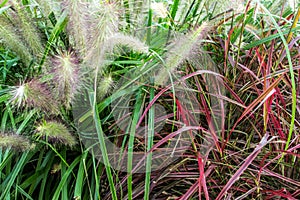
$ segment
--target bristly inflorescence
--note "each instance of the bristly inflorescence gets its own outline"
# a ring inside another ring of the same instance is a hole
[[[8,2],[8,8],[0,16],[0,39],[4,44],[19,56],[21,62],[28,66],[35,66],[42,65],[40,71],[36,74],[33,73],[28,76],[24,77],[24,81],[20,85],[11,87],[9,94],[10,98],[9,103],[19,109],[35,109],[45,116],[60,116],[62,110],[66,109],[70,110],[77,94],[78,94],[84,82],[88,82],[93,79],[98,87],[95,87],[98,101],[102,100],[111,90],[114,85],[114,80],[109,68],[114,59],[126,52],[133,51],[140,53],[148,53],[148,47],[144,42],[133,36],[120,31],[121,15],[121,8],[119,3],[87,1],[63,0],[60,4],[59,8],[61,13],[66,13],[68,22],[66,27],[66,31],[70,45],[67,47],[61,46],[55,50],[54,41],[49,50],[53,56],[45,50],[46,42],[42,40],[41,33],[30,11],[30,5],[24,5],[16,0],[12,0]],[[64,143],[68,146],[75,146],[76,140],[69,132],[64,125],[57,122],[50,121],[41,123],[37,129],[37,134],[50,142],[59,143]],[[52,4],[46,1],[44,6],[39,5],[41,9],[52,8]],[[40,16],[50,17],[51,12],[47,11],[48,14]],[[46,59],[45,64],[40,64],[42,59]],[[53,11],[55,16],[60,12]],[[35,3],[44,3],[40,0]],[[83,78],[82,74],[89,75]]]
[[[25,137],[25,136],[13,133],[5,133],[1,132],[0,135],[0,149],[12,149],[16,151],[21,151],[32,150],[35,146],[30,140]]]
[[[52,144],[58,145],[63,144],[70,147],[74,147],[77,143],[76,137],[72,135],[69,131],[65,125],[59,122],[53,121],[43,121],[36,129],[36,136],[43,139],[47,142],[54,143]]]
[[[17,22],[19,30],[18,30],[21,34],[22,32],[23,37],[25,40],[29,49],[30,49],[32,54],[35,58],[40,59],[42,56],[44,52],[44,45],[43,43],[40,35],[33,19],[29,16],[24,7],[19,1],[13,0],[11,2],[16,14],[17,18],[12,18]]]
[[[0,18],[0,36],[1,42],[11,50],[17,54],[23,63],[25,63],[25,65],[28,65],[31,61],[33,58],[30,52],[28,52],[27,45],[24,43],[23,38],[21,38],[19,33],[16,30],[16,29],[12,23],[10,23],[10,20],[5,17],[1,15]]]
[[[0,16],[0,37],[7,46],[18,55],[25,66],[29,66],[33,61],[38,61],[42,56],[44,52],[44,43],[37,25],[30,14],[26,10],[26,8],[20,1],[12,0],[7,3],[8,5],[5,10],[6,12]]]
[[[90,4],[87,2],[80,1],[74,0],[63,0],[61,4],[63,11],[67,13],[68,17],[68,23],[66,28],[71,43],[76,51],[78,51],[81,57],[85,57],[86,55],[87,48],[88,44],[87,44],[90,37],[91,27],[92,29],[90,20],[91,16],[89,9],[90,9]]]
[[[182,35],[176,38],[176,40],[167,47],[168,51],[165,56],[165,62],[163,70],[160,70],[160,71],[156,77],[156,83],[162,85],[168,79],[167,77],[174,72],[175,72],[178,67],[186,60],[192,59],[193,55],[194,55],[199,53],[200,49],[200,45],[202,41],[207,35],[210,29],[209,25],[205,23],[204,23],[197,28],[186,35]]]
[[[96,93],[97,95],[97,100],[99,100],[103,99],[104,96],[111,91],[114,85],[114,82],[112,77],[109,73],[108,75],[103,75],[103,76],[99,82],[98,85]]]
[[[53,76],[53,85],[54,85],[53,89],[54,97],[63,105],[67,108],[70,108],[71,104],[74,99],[74,97],[78,91],[80,87],[79,62],[78,56],[77,56],[75,52],[71,51],[66,51],[64,52],[60,51],[58,55],[55,55],[52,59],[51,73]]]
[[[20,107],[29,108],[27,109],[35,108],[41,111],[53,113],[51,114],[57,114],[59,111],[58,104],[53,95],[52,92],[49,87],[46,83],[42,83],[39,79],[33,79],[13,88],[10,93],[11,97],[10,101],[11,103],[19,108]]]
[[[118,33],[119,23],[118,13],[116,12],[117,8],[117,4],[101,3],[102,4],[90,3],[91,8],[89,11],[89,19],[88,19],[90,27],[88,27],[89,31],[89,36],[87,39],[86,54],[84,58],[84,63],[89,67],[93,69],[97,68],[102,70],[105,64],[106,55],[106,48],[104,44],[107,39],[112,36]]]

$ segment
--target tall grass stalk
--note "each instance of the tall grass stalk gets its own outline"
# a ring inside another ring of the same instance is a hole
[[[102,129],[98,111],[97,106],[94,99],[95,97],[95,95],[94,94],[90,94],[90,102],[92,102],[93,112],[93,117],[96,128],[97,134],[98,134],[99,144],[103,158],[108,179],[111,193],[112,197],[113,200],[117,200],[118,199],[117,196],[115,185],[113,178],[113,175],[111,171],[111,167],[107,152],[105,139],[104,134]]]
[[[154,106],[152,106],[149,111],[148,118],[148,129],[146,133],[147,141],[147,152],[149,152],[147,156],[146,163],[145,182],[144,199],[147,200],[150,198],[150,194],[151,176],[152,156],[152,153],[150,152],[152,148],[153,144],[155,129],[154,123],[155,117],[155,110]],[[153,100],[154,96],[154,88],[150,88],[150,93],[149,102],[151,102]]]
[[[136,96],[136,102],[133,114],[133,118],[130,127],[129,134],[128,149],[127,168],[128,178],[127,178],[128,198],[129,200],[133,199],[132,196],[133,192],[132,179],[133,173],[132,175],[133,165],[133,161],[134,143],[136,131],[137,123],[141,113],[140,112],[141,109],[143,104],[143,95],[141,90],[139,90]]]

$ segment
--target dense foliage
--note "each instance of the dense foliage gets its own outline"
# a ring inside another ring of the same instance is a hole
[[[0,138],[0,199],[202,199],[300,199],[300,124],[299,117],[300,73],[299,22],[300,12],[298,0],[280,1],[238,0],[234,1],[176,0],[171,1],[131,0],[57,0],[53,1],[39,0],[5,0],[0,3]]]

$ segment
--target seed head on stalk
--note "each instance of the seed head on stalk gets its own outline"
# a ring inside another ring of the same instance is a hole
[[[40,111],[49,112],[52,114],[57,114],[59,111],[58,105],[49,87],[46,83],[43,83],[37,79],[33,79],[28,82],[22,84],[13,88],[10,93],[11,97],[10,101],[11,103],[19,108],[22,107],[31,109],[32,108],[36,108],[40,110]]]
[[[70,51],[65,51],[67,52],[61,52],[57,55],[52,58],[52,67],[51,74],[53,75],[54,93],[55,98],[59,100],[62,105],[67,106],[65,107],[70,108],[70,106],[74,97],[80,86],[79,75],[79,62],[78,58],[74,52]]]
[[[75,146],[77,142],[75,137],[72,135],[64,124],[54,121],[44,121],[37,127],[36,132],[36,136],[45,140],[48,142],[55,144],[62,144],[71,147]]]
[[[36,146],[30,142],[27,138],[21,135],[13,133],[0,133],[0,148],[5,149],[11,149],[17,151],[23,152],[24,151],[33,149]]]

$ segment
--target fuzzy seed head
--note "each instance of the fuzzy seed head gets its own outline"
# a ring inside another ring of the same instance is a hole
[[[91,38],[95,45],[103,42],[106,39],[117,32],[118,31],[119,23],[118,9],[116,4],[106,3],[100,3],[102,4],[96,3],[98,4],[93,5],[92,10],[93,19],[91,21],[94,26],[91,26],[95,28],[92,33],[92,37]]]
[[[10,133],[0,133],[0,148],[5,149],[10,149],[10,148],[16,151],[20,151],[22,152],[27,150],[31,150],[36,146],[30,142],[27,138],[21,135]]]
[[[33,58],[31,54],[28,50],[28,47],[24,41],[20,36],[20,35],[15,29],[14,25],[8,19],[3,16],[0,16],[0,42],[2,43],[11,50],[17,54],[23,63],[27,66],[29,65]]]
[[[40,111],[50,112],[54,114],[58,112],[58,109],[57,104],[52,95],[51,92],[46,84],[42,83],[38,80],[36,79],[32,79],[32,80],[28,82],[16,87],[10,92],[11,96],[11,100],[10,101],[11,103],[19,108],[21,107],[30,108],[36,108],[42,110]]]
[[[151,9],[155,12],[153,13],[159,17],[164,18],[166,18],[168,16],[168,12],[166,7],[163,2],[152,2],[151,5]]]
[[[147,53],[148,51],[148,47],[145,43],[141,41],[137,38],[123,34],[119,33],[113,35],[106,40],[103,46],[103,47],[107,53],[111,54],[115,53],[113,51],[119,50],[115,48],[118,47],[126,47],[131,50],[133,50],[140,53]]]
[[[38,30],[35,24],[35,23],[26,11],[25,8],[20,1],[15,0],[11,0],[10,2],[13,6],[15,10],[15,15],[11,16],[11,17],[17,24],[18,29],[19,27],[18,33],[22,34],[24,40],[28,45],[27,52],[29,48],[31,50],[30,51],[35,57],[40,58],[41,58],[44,52],[44,49],[42,40]]]
[[[55,56],[52,60],[52,72],[54,80],[55,97],[64,105],[68,108],[69,108],[75,95],[78,90],[79,86],[79,64],[78,59],[74,52],[61,52],[59,55]]]
[[[104,3],[104,2],[99,4],[94,2],[96,4],[92,4],[90,10],[90,15],[91,17],[89,21],[90,23],[90,29],[88,42],[87,44],[86,55],[83,59],[86,61],[87,65],[94,69],[97,67],[102,66],[105,58],[104,53],[106,52],[103,46],[104,42],[110,37],[118,32],[119,23],[119,19],[118,12],[116,12],[118,9],[116,4]]]
[[[53,121],[45,121],[38,126],[36,130],[36,134],[40,139],[40,137],[48,142],[50,142],[54,144],[62,144],[71,147],[75,146],[77,142],[75,137],[72,135],[66,127],[66,126],[61,123]]]
[[[163,69],[159,71],[158,75],[156,77],[156,83],[159,85],[163,85],[166,80],[168,80],[169,73],[173,73],[185,60],[189,60],[194,54],[196,52],[198,53],[201,46],[201,41],[206,37],[208,32],[210,29],[208,25],[209,24],[203,23],[202,25],[195,30],[188,34],[177,38],[172,44],[168,46],[169,51],[168,52],[166,56],[165,65]]]
[[[109,92],[113,86],[113,80],[111,75],[105,75],[107,76],[103,76],[99,84],[98,83],[97,92],[97,99],[98,101],[102,99],[103,99],[104,96],[109,93]]]
[[[15,91],[14,98],[17,105],[19,108],[21,105],[23,100],[27,99],[26,98],[25,87],[26,89],[25,85],[20,85],[22,86],[17,87]]]
[[[67,31],[71,41],[70,41],[78,52],[80,52],[80,53],[83,58],[86,54],[87,47],[87,43],[90,37],[90,29],[91,27],[90,22],[91,14],[88,2],[75,0],[63,0],[61,4],[61,6],[64,8],[62,9],[68,13],[68,18]]]

